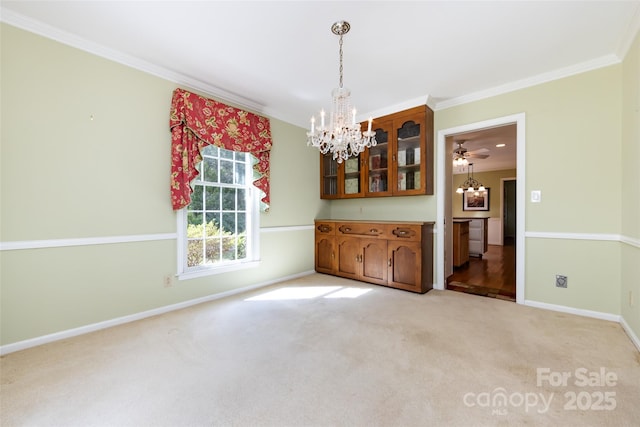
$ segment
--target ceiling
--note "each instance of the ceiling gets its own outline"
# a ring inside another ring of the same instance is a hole
[[[338,37],[329,30],[334,21],[347,20],[352,29],[344,38],[344,86],[350,88],[359,121],[426,103],[436,110],[618,62],[623,58],[640,25],[640,1],[409,1],[152,1],[1,1],[0,19],[8,23],[134,67],[235,105],[306,128],[311,116],[330,107],[331,89],[339,85]],[[502,137],[494,133],[483,137],[488,142]],[[497,160],[500,156],[493,145],[490,159]],[[469,149],[475,149],[472,136],[467,135]]]
[[[517,128],[515,124],[501,126],[451,135],[446,137],[447,147],[452,147],[452,154],[454,149],[457,148],[457,143],[462,142],[468,153],[476,153],[489,156],[487,158],[481,159],[472,157],[468,158],[468,162],[473,164],[472,172],[481,172],[510,169],[516,169],[516,132]],[[454,166],[453,171],[454,174],[467,174],[467,168]],[[504,144],[501,148],[496,146]]]

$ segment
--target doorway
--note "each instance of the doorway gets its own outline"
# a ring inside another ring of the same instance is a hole
[[[446,278],[453,274],[453,238],[453,197],[455,193],[453,183],[453,167],[451,155],[455,146],[450,137],[468,132],[486,130],[506,125],[515,125],[517,153],[516,166],[516,179],[513,183],[515,190],[515,213],[509,209],[509,220],[518,218],[515,222],[515,233],[509,232],[515,241],[512,255],[515,260],[515,266],[516,302],[521,304],[525,302],[524,265],[525,253],[524,249],[525,197],[524,191],[525,185],[525,158],[525,116],[523,112],[515,115],[455,127],[438,131],[437,140],[438,187],[437,192],[438,206],[436,230],[436,282],[434,288],[446,290]],[[496,196],[501,194],[500,184],[495,184]],[[501,203],[497,211],[501,217],[505,214],[500,211],[504,208]],[[509,188],[512,184],[506,185],[513,199],[513,188]],[[508,233],[500,232],[503,236]],[[491,256],[487,253],[485,257]]]

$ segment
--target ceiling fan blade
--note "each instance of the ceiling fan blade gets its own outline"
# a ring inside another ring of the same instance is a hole
[[[481,159],[485,159],[489,157],[489,154],[470,153],[466,153],[465,157]]]

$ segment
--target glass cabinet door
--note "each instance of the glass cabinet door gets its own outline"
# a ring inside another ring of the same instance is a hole
[[[395,167],[396,186],[393,190],[394,193],[419,193],[423,188],[422,166],[424,163],[422,156],[422,143],[424,128],[422,120],[410,120],[395,123],[397,140],[395,156]]]
[[[338,194],[338,162],[332,158],[332,154],[329,153],[324,155],[321,154],[321,198],[337,198]]]
[[[374,128],[377,144],[367,150],[368,154],[366,159],[367,163],[367,186],[366,191],[367,195],[382,195],[387,192],[391,191],[390,185],[390,173],[391,167],[389,155],[390,153],[389,129],[391,129],[391,123],[381,123]]]
[[[361,158],[359,154],[357,157],[352,157],[343,162],[344,166],[344,186],[342,189],[342,194],[345,198],[362,196],[361,179],[362,172],[361,169]]]

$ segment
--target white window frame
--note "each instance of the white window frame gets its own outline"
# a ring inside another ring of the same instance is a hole
[[[187,267],[187,207],[177,211],[177,280],[184,280],[252,268],[259,266],[260,262],[260,194],[260,190],[253,185],[253,167],[254,157],[248,154],[248,159],[245,178],[247,194],[246,206],[247,210],[246,226],[247,234],[247,245],[246,249],[247,259],[237,260],[207,266]],[[193,181],[192,185],[203,183],[199,176]]]

